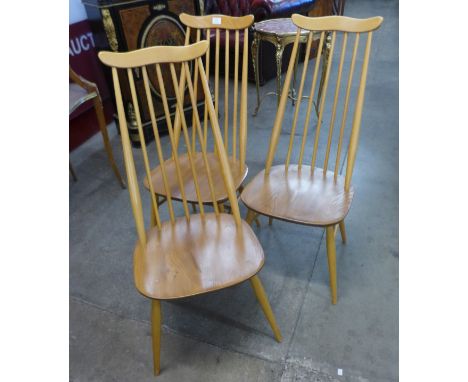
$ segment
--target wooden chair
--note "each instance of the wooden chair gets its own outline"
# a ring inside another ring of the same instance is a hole
[[[248,184],[241,195],[241,199],[248,208],[247,222],[251,222],[254,217],[259,214],[299,224],[325,227],[332,303],[337,304],[337,291],[335,237],[336,228],[339,226],[343,243],[346,239],[344,220],[350,208],[354,192],[351,181],[357,149],[364,98],[364,94],[373,32],[381,25],[383,18],[356,19],[340,16],[331,16],[319,18],[310,18],[295,14],[291,17],[298,29],[278,110],[273,128],[265,169]],[[309,31],[308,45],[312,44],[314,33],[320,33],[320,46],[313,70],[313,74],[302,133],[296,129],[307,75],[309,60],[305,58],[298,95],[298,101],[294,109],[289,141],[284,164],[273,165],[283,122],[295,56],[297,54],[301,28]],[[311,114],[313,97],[315,93],[323,43],[327,32],[331,32],[330,54],[325,73],[323,96],[316,125],[313,149],[309,160],[305,158],[308,131]],[[325,117],[324,110],[327,99],[327,92],[335,50],[339,51],[337,59],[337,71],[336,82],[331,99],[331,115],[328,122],[328,134],[319,139]],[[352,119],[347,117],[351,110],[353,82],[358,76],[356,71],[359,42],[367,35],[357,93],[354,105],[354,115]],[[355,35],[353,47],[350,51],[349,69],[344,70],[349,35]],[[351,129],[345,155],[341,157],[347,123]],[[320,140],[324,156],[321,169],[317,164]],[[333,172],[327,169],[332,160],[331,146],[336,147]],[[345,177],[340,174],[341,159],[347,160]],[[341,44],[337,44],[337,33],[342,33]],[[346,91],[340,93],[344,86]]]
[[[194,37],[197,42],[206,37],[209,42],[213,31],[215,36],[214,61],[214,101],[215,115],[219,117],[220,105],[220,83],[222,79],[220,72],[220,37],[223,30],[225,56],[224,61],[224,109],[222,114],[224,129],[224,146],[228,153],[228,162],[232,173],[235,190],[242,190],[242,184],[249,170],[245,162],[246,152],[247,122],[247,87],[248,29],[252,24],[254,19],[252,15],[241,17],[234,17],[222,15],[194,16],[182,13],[179,18],[187,27],[185,45],[189,44],[190,36]],[[197,172],[201,184],[200,188],[201,198],[204,204],[212,204],[207,175],[204,169],[200,145],[197,146],[195,123],[195,113],[192,114],[192,127],[191,144]],[[217,158],[214,152],[207,152],[207,158],[213,170],[215,201],[220,209],[224,212],[224,203],[229,198],[222,183],[221,169],[217,163]],[[180,161],[181,171],[187,200],[196,211],[197,197],[193,183],[188,156],[181,156]],[[160,205],[168,199],[163,183],[161,168],[158,167],[152,171],[152,186]],[[232,100],[230,99],[229,84],[229,49],[234,50],[235,54],[234,66],[232,70],[234,75]],[[182,200],[175,175],[173,167],[169,171],[169,181],[173,187],[172,199]],[[204,142],[207,145],[207,133],[209,117],[208,105],[205,101],[204,110],[203,130]],[[177,113],[174,124],[175,143],[179,143],[181,128],[181,121]],[[199,78],[198,67],[195,67],[193,76],[194,94],[198,94]],[[210,74],[210,45],[205,55],[206,63],[206,73]],[[239,79],[239,49],[243,49],[241,78]],[[185,86],[185,75],[182,71],[180,82],[181,87]],[[243,48],[239,42],[239,36],[242,31],[244,33]]]
[[[80,76],[69,66],[69,77],[72,82],[69,85],[69,116],[81,105],[92,100],[96,114],[104,145],[109,161],[116,177],[122,187],[125,188],[125,183],[122,178],[115,161],[110,143],[104,114],[103,107],[98,88],[95,84],[87,80]],[[70,162],[69,165],[69,169],[73,179],[76,181],[77,179],[76,175]]]
[[[137,229],[138,239],[134,252],[134,275],[136,287],[139,292],[151,299],[154,372],[158,375],[160,370],[161,301],[186,297],[223,289],[250,279],[257,298],[273,330],[276,339],[281,342],[281,335],[262,285],[257,274],[263,266],[264,260],[263,250],[251,228],[240,216],[234,181],[224,146],[201,57],[208,50],[208,41],[202,41],[188,46],[158,46],[124,53],[100,52],[99,57],[103,63],[111,67],[118,110],[130,198]],[[148,103],[155,140],[156,152],[168,206],[170,219],[162,222],[157,206],[156,194],[152,182],[146,183],[150,190],[151,202],[154,213],[153,227],[145,230],[141,197],[133,153],[130,143],[121,91],[124,78],[128,77],[128,83],[134,103],[138,131],[142,144],[141,151],[145,170],[146,180],[151,178],[151,167],[143,133],[134,77],[134,72],[138,72],[143,78],[144,95]],[[149,67],[156,72],[166,118],[171,149],[168,159],[164,158],[160,137],[153,106],[148,77]],[[207,109],[212,123],[206,132],[211,134],[216,148],[216,163],[209,158],[202,125],[196,107],[194,84],[191,77],[189,63],[198,71],[203,94],[207,101]],[[181,135],[185,143],[185,152],[181,153],[177,145],[166,94],[169,88],[173,89],[179,107],[177,113],[181,123]],[[200,153],[194,154],[182,106],[187,90],[195,115],[195,128],[201,149]],[[218,207],[215,190],[213,166],[219,171],[220,180],[232,208],[232,215],[222,213]],[[194,192],[200,214],[190,214],[187,197],[188,191],[184,178],[182,161],[189,166],[193,181],[190,192]],[[207,188],[215,212],[206,212],[201,190]],[[182,201],[184,216],[176,217],[173,204],[177,192]],[[185,74],[186,86],[180,86],[175,66]],[[166,64],[165,73],[170,75],[163,78],[161,66]],[[118,75],[118,68],[126,70],[126,76]],[[178,183],[176,188],[170,181],[175,177]],[[206,175],[206,179],[199,176],[200,172]]]

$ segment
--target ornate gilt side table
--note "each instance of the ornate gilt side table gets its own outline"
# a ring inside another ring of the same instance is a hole
[[[276,84],[276,92],[270,92],[264,95],[277,95],[277,104],[279,105],[281,94],[282,72],[282,59],[284,48],[288,45],[294,42],[297,32],[297,28],[290,18],[280,18],[267,20],[255,23],[253,27],[254,33],[252,43],[252,58],[255,75],[257,98],[257,105],[255,110],[253,116],[257,115],[261,103],[259,85],[259,65],[258,58],[260,42],[265,41],[269,42],[275,46],[276,50],[276,65],[277,69]],[[327,36],[327,42],[324,46],[324,61],[322,67],[322,72],[321,79],[318,91],[318,101],[314,104],[317,111],[322,91],[324,70],[328,61],[329,43],[329,39]],[[299,54],[298,52],[296,59],[294,70],[293,83],[291,90],[288,96],[292,100],[293,106],[296,99],[295,85],[296,81],[296,72]],[[308,34],[308,30],[301,30],[300,43],[307,43]]]

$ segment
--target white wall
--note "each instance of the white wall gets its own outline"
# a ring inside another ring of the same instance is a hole
[[[81,1],[82,0],[69,0],[69,24],[71,24],[87,19],[87,17],[85,9]]]

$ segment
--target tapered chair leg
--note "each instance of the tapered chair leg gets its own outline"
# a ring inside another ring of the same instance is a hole
[[[160,371],[160,356],[161,324],[162,320],[161,309],[161,305],[159,300],[152,300],[151,311],[152,336],[153,363],[154,365],[154,375],[159,375]]]
[[[256,223],[257,227],[260,227],[260,222],[258,217],[259,215],[257,214],[254,219],[255,223]]]
[[[251,225],[253,220],[254,220],[256,215],[255,212],[250,209],[247,209],[247,214],[245,220],[249,225]]]
[[[156,212],[152,204],[151,209],[151,218],[150,222],[151,226],[152,227],[156,226]]]
[[[343,220],[339,223],[340,235],[341,233],[342,242],[345,243],[347,242],[346,232],[345,227],[344,220]]]
[[[259,226],[260,228],[260,222],[258,218],[259,214],[249,209],[248,210],[246,218],[246,221],[250,226],[254,220],[258,228]]]
[[[273,331],[275,338],[278,342],[282,342],[282,336],[274,315],[268,300],[268,298],[264,290],[261,282],[259,277],[255,274],[250,280],[252,286],[255,293],[257,299],[260,304],[263,311]]]
[[[271,217],[269,217],[269,222],[267,223],[271,226],[273,222],[273,218]]]
[[[218,208],[220,213],[225,213],[225,211],[224,204],[222,203],[218,203]]]
[[[102,105],[98,95],[98,97],[94,98],[94,106],[98,121],[98,123],[102,136],[105,149],[110,163],[116,177],[120,184],[122,188],[126,188],[125,182],[122,178],[115,161],[110,143]]]
[[[332,304],[337,304],[337,287],[336,264],[336,256],[335,237],[335,233],[334,226],[327,226],[326,229],[326,242],[328,262],[329,273],[331,293],[332,299]]]

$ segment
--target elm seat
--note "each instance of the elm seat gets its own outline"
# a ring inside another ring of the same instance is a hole
[[[334,173],[328,170],[324,176],[322,168],[316,168],[311,176],[311,167],[303,165],[299,172],[297,165],[290,165],[286,173],[284,164],[271,167],[269,176],[265,177],[265,170],[256,175],[254,179],[247,185],[241,196],[241,200],[252,210],[263,215],[301,224],[323,226],[337,224],[345,218],[349,211],[354,193],[353,186],[346,192],[344,186],[345,178],[339,175],[334,182]]]
[[[138,291],[149,298],[160,299],[172,299],[186,297],[214,291],[238,284],[257,274],[264,264],[264,255],[263,250],[250,226],[244,220],[238,230],[233,215],[209,213],[202,218],[199,214],[191,215],[189,223],[184,217],[178,218],[173,224],[169,221],[162,223],[161,229],[154,227],[147,232],[146,251],[142,251],[141,245],[137,244],[134,253],[134,273],[135,283]]]
[[[209,165],[214,187],[216,201],[220,203],[225,201],[229,198],[222,179],[222,173],[219,160],[215,153],[207,153],[207,158]],[[198,152],[192,154],[201,196],[202,203],[207,204],[212,204],[212,198],[209,186],[207,171],[204,162],[202,153]],[[198,201],[189,158],[187,154],[179,155],[179,162],[186,198],[190,201]],[[172,198],[176,200],[182,201],[176,170],[176,166],[173,157],[164,162],[164,165]],[[241,170],[239,161],[229,157],[228,160],[232,175],[235,189],[239,189],[245,179],[248,172],[247,165]],[[167,193],[165,189],[162,175],[161,166],[159,165],[151,171],[151,178],[154,191],[157,195],[167,197]],[[144,186],[149,189],[148,179],[144,178]]]

